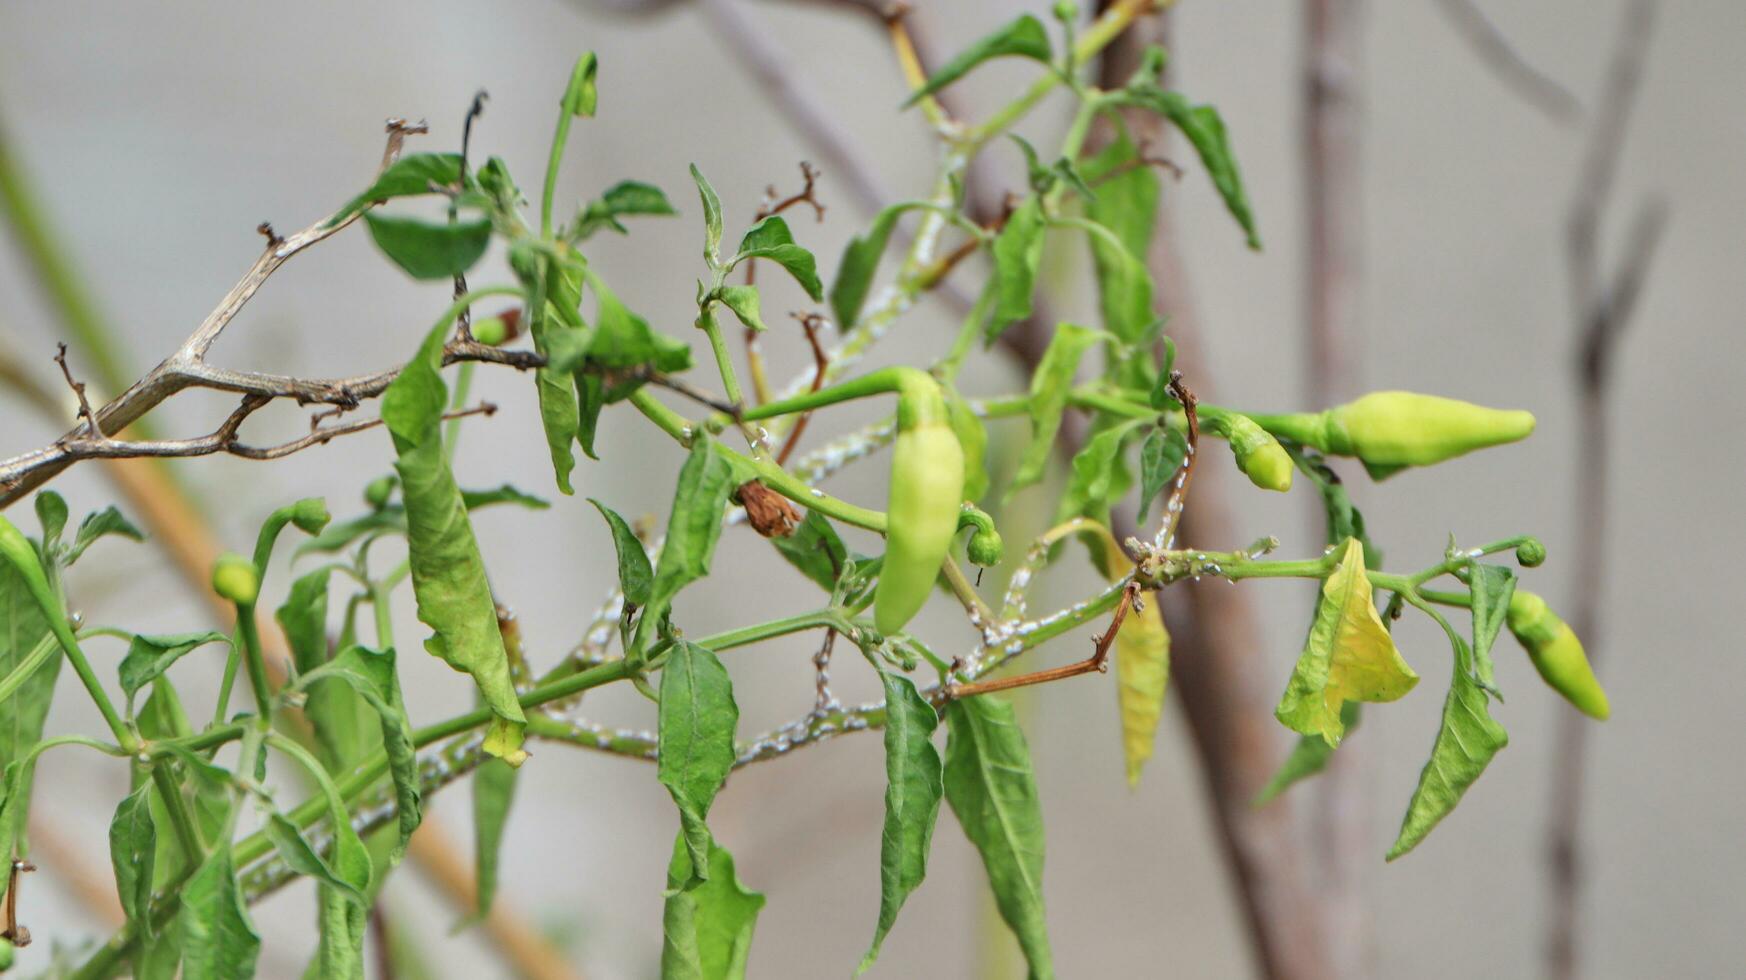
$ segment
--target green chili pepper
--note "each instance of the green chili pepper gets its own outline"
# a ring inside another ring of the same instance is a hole
[[[1610,717],[1610,706],[1605,692],[1596,678],[1579,639],[1569,625],[1556,615],[1539,595],[1518,589],[1512,595],[1506,619],[1507,625],[1526,650],[1531,661],[1546,683],[1582,712],[1600,721]]]
[[[1272,434],[1331,454],[1358,457],[1371,469],[1386,472],[1405,466],[1431,465],[1483,448],[1514,442],[1527,437],[1535,429],[1535,417],[1527,411],[1493,409],[1453,399],[1404,391],[1372,392],[1354,401],[1319,413],[1251,416]]]
[[[0,971],[8,970],[14,965],[16,954],[15,945],[10,941],[0,937]]]
[[[212,587],[219,596],[240,605],[252,605],[257,599],[260,585],[258,572],[252,561],[238,554],[226,553],[217,560],[212,571]]]
[[[1233,413],[1221,417],[1221,426],[1238,465],[1256,487],[1281,492],[1288,491],[1291,487],[1295,468],[1293,462],[1275,437],[1247,416]]]
[[[941,390],[932,379],[917,372],[906,376],[900,389],[887,516],[886,552],[875,595],[875,626],[883,633],[899,632],[925,603],[930,594],[957,529],[963,500],[964,472],[963,451],[951,427]]]
[[[969,527],[976,529],[968,541],[966,555],[973,564],[982,567],[991,567],[1000,563],[1004,550],[1003,540],[990,516],[972,503],[964,501],[958,520],[958,530]]]

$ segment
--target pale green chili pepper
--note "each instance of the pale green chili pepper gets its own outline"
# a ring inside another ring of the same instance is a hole
[[[1506,618],[1507,625],[1526,650],[1531,661],[1546,683],[1582,712],[1598,720],[1606,720],[1610,715],[1610,707],[1606,693],[1596,678],[1580,641],[1570,626],[1554,613],[1539,595],[1519,589],[1512,596]]]

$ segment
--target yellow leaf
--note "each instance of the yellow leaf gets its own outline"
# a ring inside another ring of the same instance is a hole
[[[1356,538],[1346,539],[1339,564],[1325,582],[1309,637],[1275,715],[1284,725],[1304,735],[1321,735],[1329,745],[1337,746],[1344,733],[1340,710],[1346,701],[1388,702],[1402,697],[1415,686],[1419,678],[1401,656],[1372,601],[1372,587],[1365,571],[1363,548]]]
[[[1169,674],[1170,639],[1156,597],[1142,609],[1130,611],[1118,633],[1116,643],[1116,669],[1127,778],[1131,787],[1138,783],[1142,766],[1152,756],[1155,733],[1159,723]]]
[[[1140,609],[1131,608],[1116,636],[1115,655],[1118,697],[1126,771],[1130,788],[1138,783],[1142,767],[1152,757],[1156,731],[1160,721],[1169,674],[1170,637],[1162,618],[1159,601],[1154,597]],[[1100,526],[1084,539],[1112,583],[1130,574],[1134,567],[1108,530]]]

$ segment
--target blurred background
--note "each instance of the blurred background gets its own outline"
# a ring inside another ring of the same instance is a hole
[[[1615,715],[1588,731],[1581,813],[1580,968],[1585,977],[1737,976],[1746,960],[1746,854],[1733,819],[1746,797],[1736,756],[1746,664],[1736,628],[1743,407],[1746,128],[1737,123],[1746,7],[1714,0],[1664,4],[1651,29],[1618,1],[1474,5],[1182,3],[1169,28],[1175,87],[1224,113],[1266,245],[1249,252],[1191,154],[1168,149],[1189,171],[1164,189],[1179,273],[1160,301],[1199,336],[1180,365],[1226,405],[1279,411],[1384,386],[1533,410],[1540,428],[1529,441],[1374,485],[1344,467],[1391,569],[1436,561],[1450,532],[1468,544],[1530,531],[1552,555],[1525,583],[1574,616],[1582,555],[1602,577],[1594,651]],[[369,183],[389,115],[429,120],[418,149],[452,150],[475,89],[490,91],[473,153],[498,155],[536,192],[562,87],[578,52],[600,53],[600,114],[577,125],[559,186],[560,209],[632,176],[662,186],[683,214],[596,240],[589,255],[625,300],[666,332],[688,336],[700,222],[685,166],[695,161],[722,195],[730,226],[749,224],[767,185],[796,190],[799,160],[819,162],[826,218],[790,217],[826,271],[869,216],[803,116],[769,95],[771,82],[791,85],[855,141],[857,163],[893,200],[925,194],[937,153],[920,115],[896,111],[904,93],[884,30],[854,2],[188,4],[165,7],[68,0],[0,6],[0,139],[78,270],[77,286],[120,336],[106,353],[132,378],[174,349],[256,257],[263,219],[284,233],[315,221]],[[1513,738],[1451,817],[1407,859],[1382,861],[1436,732],[1449,651],[1432,624],[1408,615],[1398,642],[1429,684],[1402,702],[1368,712],[1330,786],[1299,785],[1261,822],[1210,804],[1203,746],[1174,697],[1139,789],[1124,782],[1112,677],[1094,675],[1042,688],[1024,699],[1048,829],[1047,900],[1059,972],[1066,976],[1262,976],[1255,936],[1287,928],[1229,874],[1227,831],[1295,870],[1284,914],[1303,917],[1325,946],[1274,976],[1517,977],[1543,973],[1551,891],[1546,840],[1568,707],[1544,688],[1512,642],[1499,643],[1500,719]],[[556,951],[560,976],[655,976],[673,805],[646,763],[536,744],[508,827],[497,925],[451,932],[462,913],[429,862],[410,862],[386,888],[386,914],[437,976],[512,976],[503,943]],[[883,768],[879,738],[858,734],[735,773],[710,817],[748,884],[768,895],[750,965],[754,977],[843,975],[862,954],[876,914]],[[556,495],[527,379],[484,369],[474,390],[503,410],[467,426],[455,465],[463,486],[514,484],[554,500],[550,512],[490,509],[475,518],[495,589],[518,613],[536,667],[556,662],[615,579],[608,534],[584,495],[632,515],[664,513],[681,452],[623,409],[603,417],[599,463],[582,461],[575,499]],[[410,283],[354,227],[276,273],[212,351],[217,363],[310,376],[344,375],[401,362],[447,300],[447,286]],[[71,752],[47,757],[37,777],[35,860],[19,910],[41,944],[106,935],[114,923],[105,831],[128,774],[110,761]],[[1631,221],[1645,202],[1665,202],[1666,222],[1616,345],[1608,387],[1583,406],[1566,228],[1589,149],[1627,110],[1606,82],[1623,36],[1642,64],[1598,235],[1604,287],[1647,238]],[[990,911],[980,866],[952,818],[942,815],[927,883],[909,902],[874,974],[895,977],[1017,976],[1022,971]],[[371,432],[268,464],[218,457],[176,466],[227,548],[243,549],[269,510],[319,494],[343,517],[391,460],[387,436]],[[1243,758],[1270,769],[1291,744],[1268,714],[1300,648],[1310,586],[1262,582],[1185,586],[1242,595],[1176,633],[1179,673],[1233,635],[1255,670],[1224,710],[1248,712]],[[159,542],[101,544],[68,583],[85,621],[162,633],[223,625],[173,570]],[[812,589],[741,528],[725,537],[712,578],[685,595],[687,629],[708,631],[812,606]],[[0,355],[39,384],[58,386],[53,344],[70,341],[74,368],[101,390],[100,375],[15,237],[0,234]],[[1223,516],[1212,548],[1277,534],[1287,554],[1318,553],[1322,534],[1307,490],[1282,498],[1238,485],[1222,452],[1200,492]],[[748,733],[802,714],[812,703],[814,637],[800,636],[729,656]],[[263,976],[297,976],[315,943],[313,889],[304,882],[259,905]],[[1006,0],[917,1],[910,22],[936,61],[1032,5]],[[411,652],[401,660],[414,726],[471,706],[467,679]],[[57,419],[0,385],[0,457],[48,444],[71,423],[70,397]],[[926,361],[949,344],[952,315],[932,305],[910,314],[871,363]],[[779,378],[807,362],[792,284],[770,277],[768,354]],[[999,62],[957,87],[954,105],[971,119],[999,105],[1036,67]],[[1046,296],[1060,318],[1093,315],[1079,249],[1050,256]],[[231,401],[194,391],[153,415],[170,435],[207,433]],[[469,797],[459,785],[427,801],[453,854],[470,866]],[[127,499],[94,463],[55,481],[77,514]],[[1064,606],[1099,584],[1076,554],[1046,575],[1031,608]],[[971,396],[1013,392],[1025,374],[997,352],[974,362],[963,387]],[[939,601],[914,627],[941,651],[968,651],[973,632]],[[648,728],[648,703],[610,690],[584,703],[589,720]],[[1000,514],[1008,543],[1042,529],[1054,498],[1039,488]],[[175,669],[185,700],[207,705],[219,670],[210,646]],[[49,732],[92,731],[97,717],[64,676]],[[249,423],[257,442],[306,432],[308,412],[277,405]],[[873,462],[829,484],[849,500],[882,500],[884,463]],[[1057,144],[1069,107],[1057,95],[1021,129],[1041,147]],[[1017,150],[1001,145],[988,194],[1020,186]],[[817,419],[808,446],[874,415],[852,408]],[[1037,666],[1079,659],[1085,638],[1073,635],[1032,655]],[[846,657],[835,673],[845,700],[877,691]],[[997,465],[1011,470],[1021,423],[994,428]],[[1599,405],[1610,457],[1577,448]],[[408,592],[395,614],[401,636],[423,636]],[[1579,503],[1605,477],[1604,521]],[[497,254],[471,280],[508,278]],[[93,643],[104,671],[123,650]],[[275,566],[271,602],[290,578]]]

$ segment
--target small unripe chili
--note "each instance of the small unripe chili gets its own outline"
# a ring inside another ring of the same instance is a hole
[[[927,601],[956,532],[963,499],[964,465],[962,449],[950,425],[943,397],[938,384],[921,372],[906,373],[900,386],[887,513],[886,551],[875,595],[874,614],[876,628],[885,633],[899,632]]]
[[[1508,627],[1525,649],[1531,661],[1545,682],[1583,713],[1600,720],[1610,717],[1610,706],[1606,694],[1594,674],[1581,642],[1569,625],[1554,613],[1540,596],[1517,588],[1512,596],[1506,618]]]

